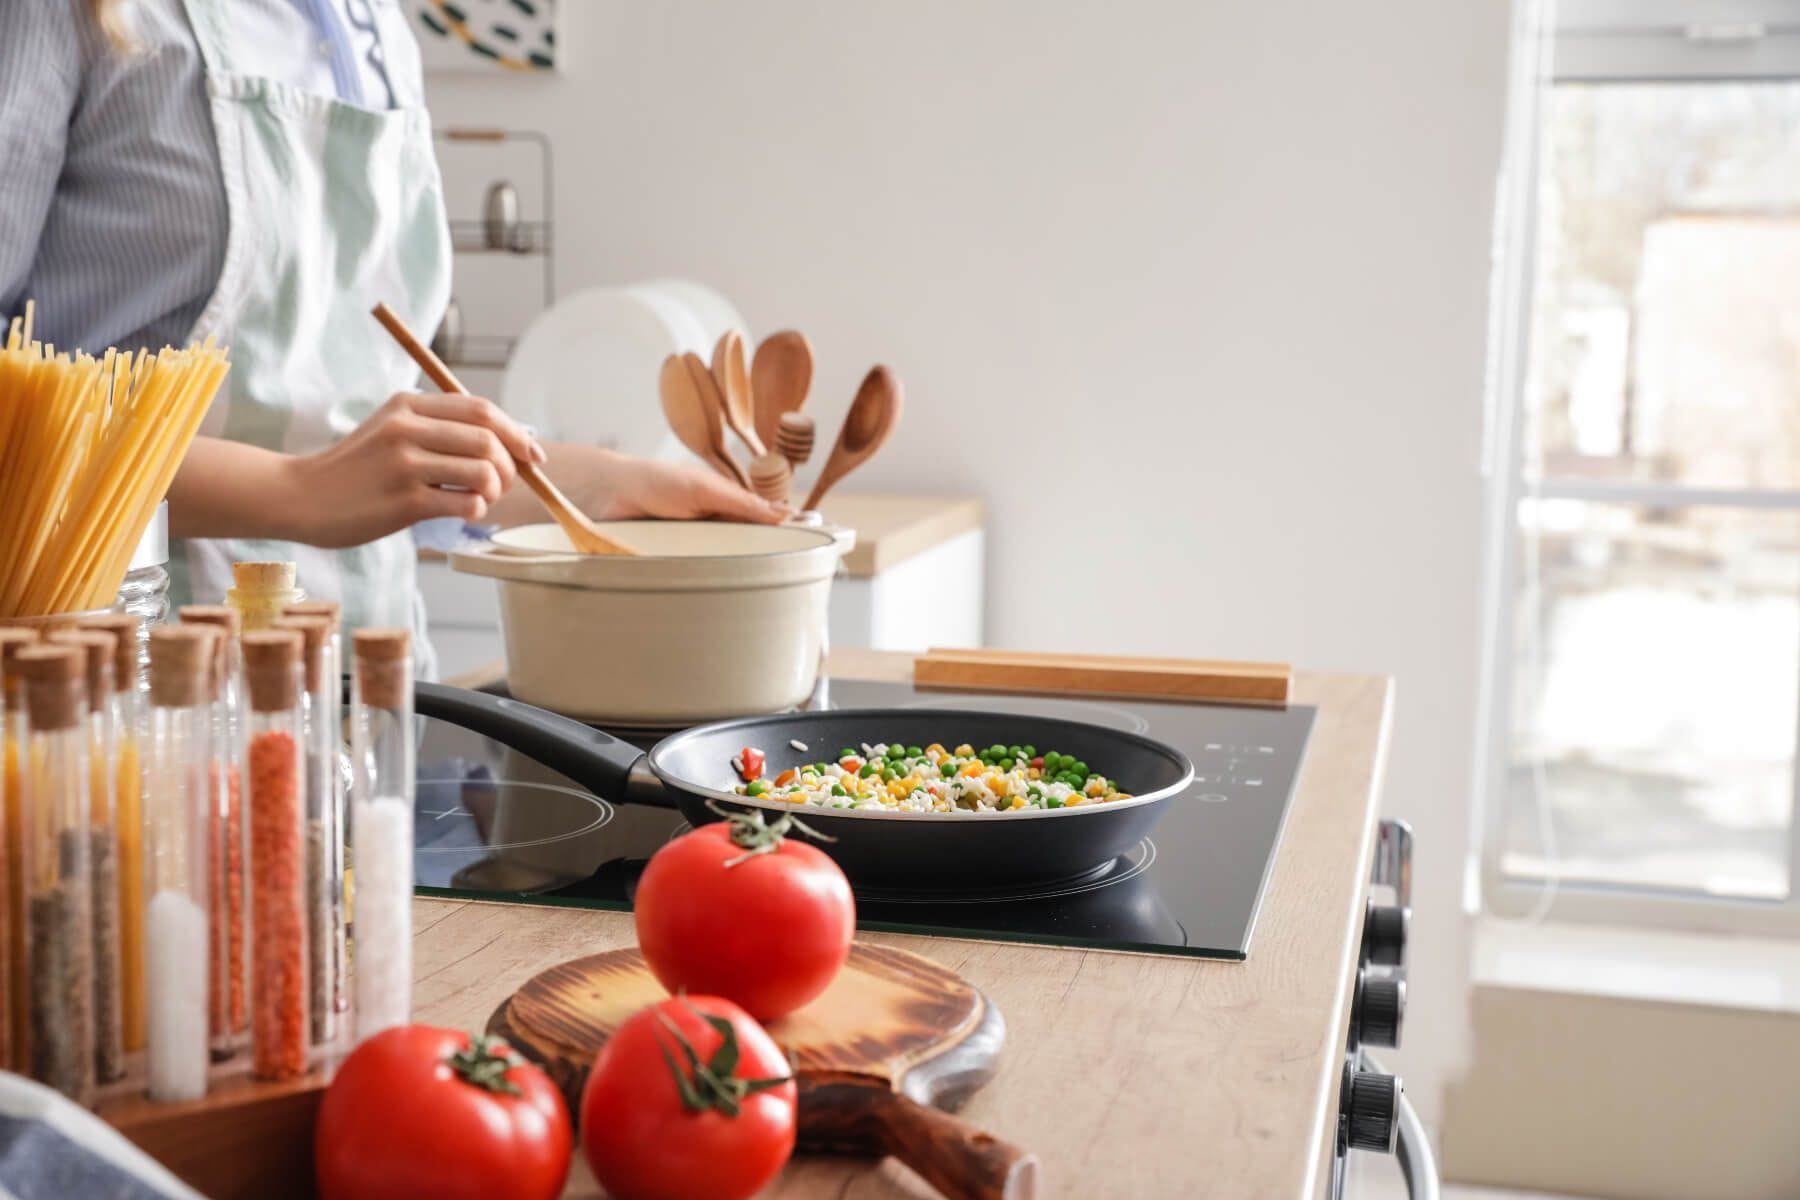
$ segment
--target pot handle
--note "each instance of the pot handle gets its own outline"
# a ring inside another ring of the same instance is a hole
[[[421,715],[441,719],[498,741],[565,775],[596,794],[615,801],[634,801],[673,808],[674,800],[664,789],[644,786],[645,771],[634,771],[648,756],[635,747],[593,727],[512,698],[421,681],[415,684],[416,711]]]

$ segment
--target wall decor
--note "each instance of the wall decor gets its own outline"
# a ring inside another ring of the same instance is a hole
[[[505,71],[532,73],[554,70],[556,58],[555,0],[407,0],[407,8],[417,33],[425,69],[433,71]]]

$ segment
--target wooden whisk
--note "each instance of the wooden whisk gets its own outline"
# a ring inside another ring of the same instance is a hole
[[[771,503],[782,504],[791,503],[792,470],[786,457],[779,453],[771,452],[757,457],[748,469],[751,488],[758,496]]]
[[[791,466],[796,468],[807,462],[814,448],[815,426],[812,416],[798,412],[787,412],[779,417],[775,438],[776,448]]]

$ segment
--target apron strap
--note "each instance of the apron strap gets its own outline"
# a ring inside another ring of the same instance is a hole
[[[184,0],[184,6],[208,75],[217,76],[230,70],[231,56],[231,21],[227,12],[228,0]]]

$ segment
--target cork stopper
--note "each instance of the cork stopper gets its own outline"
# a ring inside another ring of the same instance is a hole
[[[234,583],[237,589],[246,593],[263,594],[293,591],[297,574],[297,564],[293,562],[238,562],[233,564]]]
[[[77,726],[83,720],[85,707],[81,683],[85,660],[84,650],[71,646],[42,644],[19,649],[15,659],[17,668],[25,680],[27,704],[31,728],[40,731],[62,730]]]
[[[224,605],[205,605],[195,604],[181,606],[178,611],[181,621],[186,623],[205,624],[223,629],[228,636],[236,636],[240,631],[240,617],[237,610]]]
[[[81,650],[84,656],[85,690],[90,711],[104,708],[113,691],[113,664],[117,650],[117,637],[110,632],[93,629],[83,630],[77,629],[53,632],[46,641],[50,644],[73,647]]]
[[[328,619],[335,633],[341,622],[341,605],[335,601],[315,599],[293,602],[283,605],[281,614],[283,618],[294,617],[311,617]]]
[[[285,616],[275,621],[271,628],[300,633],[303,639],[304,687],[308,693],[320,693],[325,685],[325,652],[334,629],[334,623],[325,618],[316,616]]]
[[[142,619],[134,615],[119,613],[110,613],[81,617],[78,628],[99,630],[111,633],[117,640],[113,669],[113,685],[115,690],[122,692],[132,690],[138,668],[137,649]]]
[[[178,708],[193,707],[209,700],[217,644],[222,640],[213,628],[201,625],[155,627],[150,634],[150,662],[149,677],[151,702],[159,707]]]
[[[285,711],[297,707],[298,697],[299,668],[305,641],[299,632],[287,630],[261,630],[244,634],[241,639],[245,681],[252,710],[259,712]]]
[[[22,648],[38,644],[38,638],[34,630],[25,628],[0,626],[0,675],[10,680],[15,674],[14,660],[17,652]]]
[[[381,708],[402,708],[408,701],[411,687],[410,632],[402,629],[358,629],[353,634],[359,695],[363,704]]]

